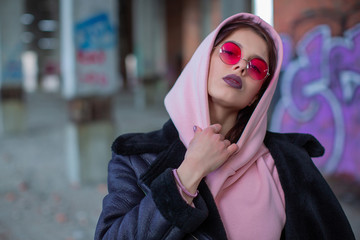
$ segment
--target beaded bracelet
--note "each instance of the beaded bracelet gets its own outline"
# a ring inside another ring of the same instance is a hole
[[[188,196],[194,198],[198,196],[198,189],[195,194],[191,194],[181,182],[176,169],[173,169],[173,173],[176,180],[176,181],[180,187],[183,192]]]

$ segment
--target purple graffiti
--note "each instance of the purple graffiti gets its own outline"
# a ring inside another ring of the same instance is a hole
[[[279,82],[280,98],[275,106],[271,121],[271,130],[285,132],[298,132],[311,133],[317,137],[327,150],[322,158],[315,160],[316,165],[326,173],[349,173],[360,180],[360,47],[360,23],[344,33],[343,37],[332,37],[330,28],[326,25],[317,26],[306,34],[293,50],[291,40],[287,35],[282,36],[284,44],[285,60],[281,77]],[[297,58],[291,58],[294,54]]]

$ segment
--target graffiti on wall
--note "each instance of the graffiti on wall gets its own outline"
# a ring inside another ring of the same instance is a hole
[[[116,53],[115,49],[116,39],[116,33],[110,19],[109,15],[106,13],[99,13],[101,14],[93,15],[83,21],[78,23],[75,28],[76,48],[76,57],[78,65],[77,74],[81,90],[89,93],[90,86],[92,86],[98,91],[99,87],[108,88],[111,83],[113,76],[111,72],[114,71],[114,57]]]
[[[271,130],[285,132],[300,132],[313,134],[324,146],[326,150],[325,155],[321,158],[314,160],[316,165],[326,173],[347,173],[360,179],[360,75],[360,23],[348,30],[341,36],[332,37],[330,27],[326,25],[317,26],[304,35],[294,48],[291,39],[287,34],[282,36],[284,47],[284,60],[283,69],[279,83],[279,99],[274,108],[271,121]]]

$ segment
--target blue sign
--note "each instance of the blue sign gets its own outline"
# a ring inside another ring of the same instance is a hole
[[[75,29],[76,45],[78,50],[93,50],[106,49],[113,48],[115,45],[116,35],[113,27],[110,22],[109,16],[105,13],[102,13],[87,19],[84,21],[76,24]]]

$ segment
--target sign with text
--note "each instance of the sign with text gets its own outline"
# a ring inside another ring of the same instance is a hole
[[[116,45],[117,41],[117,32],[113,10],[110,4],[103,4],[105,2],[91,1],[81,5],[77,9],[79,18],[75,21],[75,35],[76,73],[76,92],[78,96],[99,95],[109,95],[115,92],[120,85],[118,72],[117,49]],[[102,9],[100,12],[93,9]],[[96,8],[96,3],[101,5]],[[109,8],[107,11],[104,6]]]

